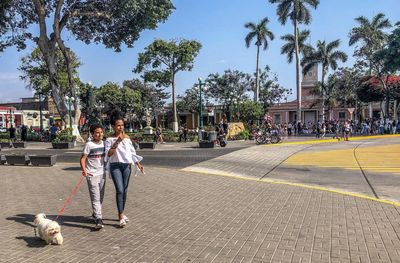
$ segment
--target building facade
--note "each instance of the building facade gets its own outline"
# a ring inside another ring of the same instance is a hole
[[[302,123],[315,123],[322,119],[323,114],[321,102],[319,104],[320,97],[312,93],[318,81],[318,68],[314,67],[305,75],[304,75],[301,83],[302,105],[302,115],[300,119]],[[272,118],[274,123],[278,123],[282,124],[291,122],[292,123],[297,121],[297,100],[284,103],[278,103],[270,107],[269,114]],[[334,106],[330,108],[325,107],[325,120],[355,120],[355,108]],[[379,103],[373,103],[367,107],[359,110],[363,118],[378,118],[382,116]]]

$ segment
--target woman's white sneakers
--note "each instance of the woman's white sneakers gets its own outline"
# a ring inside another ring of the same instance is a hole
[[[124,216],[120,221],[120,226],[121,228],[126,226],[127,222],[129,222],[129,218],[128,217],[124,215]]]

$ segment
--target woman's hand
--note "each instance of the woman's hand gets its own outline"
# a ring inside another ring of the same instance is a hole
[[[139,162],[136,162],[136,163],[137,168],[142,172],[140,173],[145,174],[144,170],[144,166]]]

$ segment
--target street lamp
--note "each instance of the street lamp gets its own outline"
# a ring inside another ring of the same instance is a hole
[[[198,137],[199,141],[202,140],[202,135],[203,123],[202,100],[202,85],[204,86],[205,83],[204,82],[203,83],[201,78],[198,78],[199,84],[198,83],[199,91],[199,124]]]
[[[68,104],[69,118],[69,125],[71,130],[72,128],[72,117],[71,106],[73,100],[74,102],[74,98],[72,97],[68,97],[70,96],[66,95],[65,98],[66,99]]]

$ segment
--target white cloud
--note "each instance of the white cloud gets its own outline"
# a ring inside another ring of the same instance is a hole
[[[221,64],[225,64],[226,62],[227,61],[223,59],[221,60],[220,60],[216,63]]]

